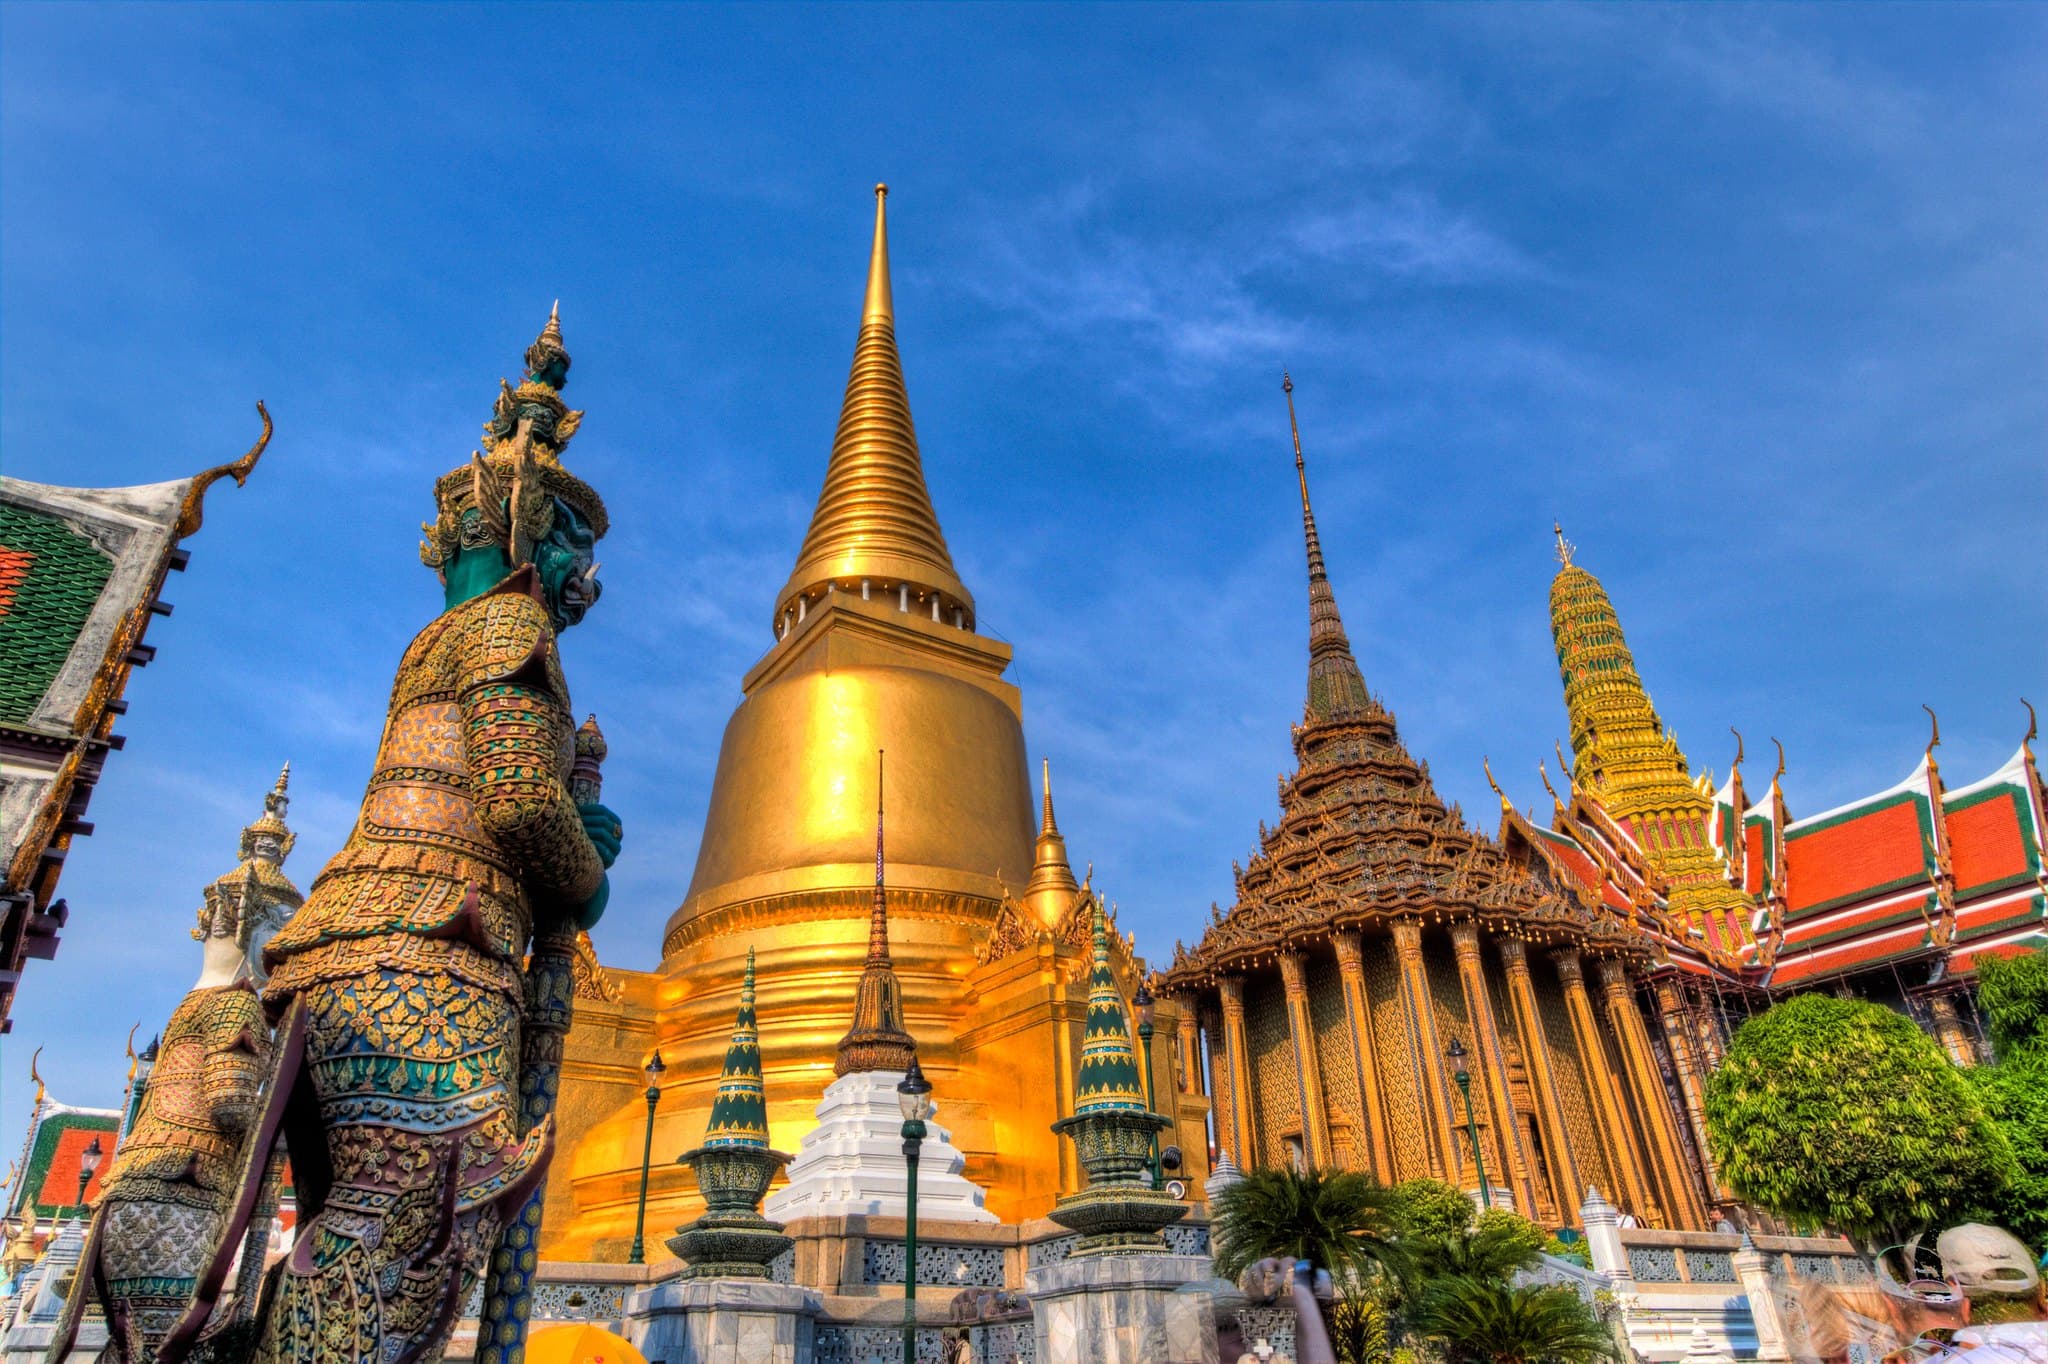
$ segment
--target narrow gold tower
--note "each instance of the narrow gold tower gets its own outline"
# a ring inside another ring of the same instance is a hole
[[[1706,832],[1712,801],[1710,788],[1693,778],[1687,758],[1657,712],[1640,677],[1609,596],[1599,580],[1573,561],[1574,547],[1554,525],[1560,566],[1550,589],[1551,619],[1566,703],[1574,761],[1571,778],[1619,821],[1670,885],[1670,903],[1718,949],[1734,949],[1746,930],[1748,907],[1742,894],[1728,883]]]

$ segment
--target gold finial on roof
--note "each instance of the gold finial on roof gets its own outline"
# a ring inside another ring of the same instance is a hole
[[[1035,843],[1033,868],[1022,898],[1046,928],[1056,929],[1075,894],[1081,889],[1072,872],[1064,838],[1057,826],[1051,792],[1049,759],[1043,759],[1042,764],[1044,787],[1041,828]]]
[[[1777,765],[1772,778],[1772,784],[1775,789],[1786,770],[1785,752],[1782,743],[1773,736],[1772,741],[1777,753]]]
[[[1931,737],[1925,751],[1926,760],[1931,767],[1934,763],[1933,751],[1941,742],[1939,731],[1938,717],[1933,709],[1923,702],[1921,707],[1929,714],[1932,730]]]
[[[2029,726],[2022,742],[2022,746],[2031,759],[2031,746],[2038,736],[2038,722],[2034,707],[2026,698],[2022,697],[2020,701],[2029,714]]]
[[[821,493],[795,567],[775,602],[775,623],[802,598],[814,599],[829,586],[871,582],[877,590],[907,589],[920,599],[936,597],[942,610],[932,618],[973,628],[974,601],[957,575],[926,484],[894,333],[885,211],[886,187],[877,185],[874,237],[863,310],[851,369]]]
[[[1561,742],[1554,739],[1553,744],[1554,753],[1560,766],[1560,773],[1569,785],[1575,786],[1575,773],[1572,765],[1567,760],[1562,752]]]
[[[1561,527],[1561,521],[1554,521],[1553,529],[1556,540],[1556,556],[1561,566],[1570,568],[1576,545],[1564,538]]]
[[[1731,725],[1730,732],[1737,739],[1738,748],[1732,764],[1732,770],[1738,770],[1744,760],[1744,742],[1742,734]]]
[[[39,1045],[31,1055],[30,1077],[35,1085],[35,1096],[32,1102],[32,1115],[41,1109],[46,1096],[46,1086],[39,1072],[38,1064],[40,1055],[43,1048]]]
[[[1539,761],[1539,774],[1546,791],[1551,795],[1555,809],[1562,811],[1565,807],[1551,783],[1546,765]]]
[[[1491,772],[1489,759],[1482,755],[1482,766],[1489,786],[1500,800],[1504,813],[1512,813],[1512,806]]]
[[[1042,775],[1043,801],[1041,834],[1057,834],[1051,786],[1049,758],[1042,758]]]
[[[893,301],[886,229],[886,202],[888,187],[884,182],[875,185],[876,205],[875,231],[871,251],[871,257],[863,309],[863,324],[878,322],[893,326]]]

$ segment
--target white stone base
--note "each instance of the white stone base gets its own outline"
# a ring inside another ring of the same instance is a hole
[[[815,1319],[821,1303],[818,1294],[798,1287],[751,1280],[672,1280],[630,1293],[625,1300],[625,1336],[643,1356],[657,1364],[807,1364],[811,1360]]]
[[[816,1112],[817,1125],[801,1139],[797,1154],[787,1168],[788,1183],[765,1199],[763,1211],[771,1220],[787,1222],[800,1218],[862,1215],[904,1217],[907,1211],[907,1173],[901,1133],[903,1121],[896,1094],[903,1072],[873,1071],[838,1076],[826,1089]],[[999,1220],[983,1206],[984,1191],[964,1178],[965,1157],[951,1143],[948,1131],[930,1121],[920,1152],[918,1179],[918,1220],[995,1223]]]
[[[1212,1261],[1206,1256],[1150,1255],[1104,1255],[1073,1258],[1027,1271],[1025,1288],[1032,1301],[1038,1364],[1218,1364],[1218,1348],[1211,1301],[1205,1293],[1177,1291],[1188,1285],[1212,1278]]]

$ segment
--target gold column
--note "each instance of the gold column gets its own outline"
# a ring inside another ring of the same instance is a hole
[[[1574,1223],[1584,1193],[1556,1087],[1523,942],[1516,938],[1499,939],[1497,945],[1507,979],[1510,1010],[1535,1098],[1551,1176],[1551,1190],[1560,1219]]]
[[[1732,1193],[1721,1188],[1708,1140],[1708,1130],[1704,1107],[1704,1070],[1694,1053],[1694,1035],[1690,1003],[1685,990],[1678,981],[1667,978],[1656,982],[1655,989],[1662,1024],[1685,1105],[1689,1124],[1707,1184],[1713,1189],[1719,1202],[1733,1202]]]
[[[1635,1152],[1634,1139],[1618,1081],[1610,1068],[1587,991],[1578,951],[1566,947],[1551,954],[1563,987],[1569,1019],[1588,1096],[1593,1106],[1610,1161],[1612,1176],[1620,1186],[1611,1193],[1624,1210],[1642,1217],[1654,1208]]]
[[[1954,1063],[1960,1066],[1976,1065],[1977,1057],[1974,1042],[1957,1013],[1952,995],[1940,992],[1928,998],[1935,1036]]]
[[[1353,1060],[1368,1130],[1366,1148],[1374,1177],[1389,1186],[1397,1180],[1388,1145],[1384,1100],[1380,1086],[1368,994],[1364,977],[1361,936],[1355,931],[1343,931],[1334,936]]]
[[[1250,1074],[1245,1031],[1244,982],[1242,976],[1226,975],[1219,980],[1224,1026],[1224,1048],[1231,1098],[1231,1135],[1236,1148],[1234,1158],[1243,1169],[1250,1170],[1259,1164],[1258,1154],[1253,1148],[1256,1138],[1254,1127],[1255,1107],[1250,1085]]]
[[[1469,920],[1454,923],[1450,929],[1475,1054],[1474,1059],[1493,1116],[1496,1152],[1502,1161],[1502,1172],[1517,1209],[1527,1216],[1537,1211],[1531,1157],[1526,1147],[1508,1087],[1507,1059],[1499,1035],[1480,956],[1478,926]]]
[[[1199,1024],[1191,1001],[1182,1000],[1177,1024],[1179,1052],[1176,1082],[1181,1092],[1198,1095],[1204,1093],[1200,1063]]]
[[[1392,933],[1397,955],[1404,1026],[1412,1070],[1426,1110],[1426,1129],[1431,1135],[1431,1171],[1435,1177],[1454,1183],[1459,1182],[1462,1160],[1456,1143],[1441,1067],[1442,1049],[1438,1041],[1433,1005],[1421,951],[1421,925],[1415,921],[1401,920],[1394,923]]]
[[[1332,1163],[1328,1118],[1306,985],[1305,958],[1299,951],[1284,951],[1280,957],[1290,1038],[1296,1067],[1303,1140],[1310,1166],[1327,1169]]]
[[[1669,1227],[1705,1229],[1705,1211],[1683,1151],[1669,1102],[1625,966],[1620,960],[1609,958],[1598,963],[1610,1024],[1618,1040],[1638,1116],[1646,1128],[1645,1137],[1656,1166],[1655,1172],[1664,1194]]]

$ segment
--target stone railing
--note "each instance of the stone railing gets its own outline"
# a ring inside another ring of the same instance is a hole
[[[1653,1364],[1680,1359],[1697,1346],[1700,1335],[1712,1350],[1738,1360],[1778,1361],[1788,1358],[1788,1346],[1775,1291],[1794,1281],[1849,1285],[1872,1282],[1873,1268],[1842,1238],[1781,1237],[1621,1227],[1617,1210],[1594,1193],[1580,1209],[1593,1270],[1612,1293],[1628,1348]]]

